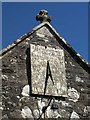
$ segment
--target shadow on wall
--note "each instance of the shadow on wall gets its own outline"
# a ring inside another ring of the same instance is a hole
[[[32,89],[31,85],[32,87],[31,78],[31,61],[30,52],[30,48],[31,47],[27,48],[26,53],[27,56],[26,61],[26,69],[27,73],[28,83],[30,87],[30,94],[32,93]]]

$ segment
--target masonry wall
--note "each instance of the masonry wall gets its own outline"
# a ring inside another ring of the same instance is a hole
[[[49,30],[45,27],[42,28],[38,30],[29,37],[25,39],[25,40],[18,44],[12,49],[5,54],[3,55],[2,60],[2,104],[0,108],[2,111],[2,117],[3,119],[7,118],[8,120],[14,118],[30,118],[34,119],[35,118],[39,118],[42,113],[42,110],[43,106],[47,106],[50,100],[50,98],[45,98],[33,96],[33,97],[29,95],[29,91],[30,87],[29,88],[30,82],[30,44],[46,46],[57,48],[60,48],[64,50],[65,60],[66,81],[67,83],[67,97],[64,99],[60,99],[58,98],[54,101],[58,104],[58,109],[54,111],[50,108],[52,101],[51,102],[47,109],[45,113],[46,114],[41,116],[43,119],[45,115],[46,118],[60,118],[71,119],[75,118],[80,119],[86,119],[86,118],[90,119],[90,105],[89,101],[90,99],[89,97],[90,93],[89,89],[90,79],[90,74],[79,65],[71,56],[63,46],[58,43],[55,37],[50,30]]]

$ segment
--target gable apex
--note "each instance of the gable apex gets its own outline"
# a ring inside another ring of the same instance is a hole
[[[28,40],[26,39],[30,40],[30,38],[29,37],[39,30],[45,27],[46,27],[46,29],[50,31],[49,33],[54,36],[60,45],[66,50],[67,50],[68,53],[70,53],[70,55],[74,58],[76,62],[80,64],[83,68],[85,68],[86,71],[90,73],[90,65],[87,61],[82,58],[82,56],[73,49],[70,44],[68,44],[64,38],[60,36],[61,35],[57,33],[57,32],[52,26],[49,22],[43,22],[40,24],[34,28],[33,28],[31,32],[25,34],[15,41],[13,42],[15,43],[13,43],[6,48],[1,51],[0,54],[1,57],[0,58],[1,58],[12,49],[17,45],[25,40]],[[39,35],[43,37],[43,33],[39,33],[41,34]],[[37,34],[39,34],[38,32]]]
[[[55,30],[49,22],[44,22],[42,23],[36,27],[32,29],[34,30],[32,31],[36,31],[40,29],[45,26],[48,27],[46,28],[50,30],[50,31],[56,39],[61,46],[66,50],[69,52],[67,53],[71,53],[70,54],[74,59],[74,60],[84,68],[85,66],[86,70],[86,71],[90,73],[90,64],[84,59],[83,58],[80,54],[75,51],[70,44],[68,44],[66,40]],[[83,67],[83,66],[84,66],[84,67]]]

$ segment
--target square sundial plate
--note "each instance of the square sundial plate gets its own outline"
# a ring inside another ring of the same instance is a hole
[[[66,78],[65,67],[64,56],[64,52],[61,48],[57,49],[50,47],[45,48],[44,46],[37,45],[31,44],[30,50],[31,52],[30,51],[31,59],[31,78],[32,90],[32,94],[44,95],[55,96],[63,96],[63,97],[67,96],[67,87]]]

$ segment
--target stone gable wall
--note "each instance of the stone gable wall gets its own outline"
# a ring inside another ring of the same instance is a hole
[[[90,92],[89,90],[90,80],[90,75],[78,64],[64,48],[60,45],[59,44],[56,39],[46,28],[42,28],[42,30],[39,30],[35,32],[35,33],[25,40],[17,45],[7,53],[3,56],[2,61],[2,104],[0,108],[1,108],[2,112],[2,119],[4,120],[5,118],[9,120],[9,119],[16,118],[30,118],[34,119],[39,118],[41,114],[43,115],[40,117],[44,119],[44,115],[47,118],[60,118],[71,119],[75,118],[80,119],[86,119],[86,118],[90,119],[90,105],[89,100],[90,100],[89,96]],[[45,106],[47,106],[50,100],[50,98],[45,98],[33,96],[33,97],[29,95],[30,86],[30,44],[39,45],[57,48],[60,48],[64,50],[65,60],[66,77],[67,85],[67,96],[65,100],[59,99],[59,98],[55,100],[58,106],[58,110],[52,111],[51,107],[53,100],[52,102],[52,99],[45,113],[46,114],[42,114],[42,108]]]

